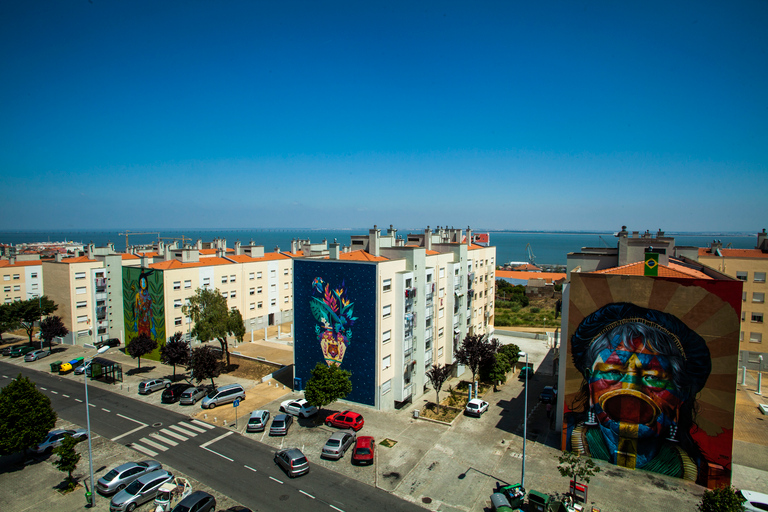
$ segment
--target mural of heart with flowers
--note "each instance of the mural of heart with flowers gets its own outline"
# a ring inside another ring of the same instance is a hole
[[[345,285],[343,281],[341,287],[332,289],[321,277],[316,277],[312,283],[313,295],[310,300],[310,309],[317,323],[315,331],[327,365],[335,364],[341,366],[345,354],[351,342],[352,336],[352,327],[357,318],[353,316],[354,303],[347,299]]]

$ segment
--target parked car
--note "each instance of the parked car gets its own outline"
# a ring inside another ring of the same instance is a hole
[[[11,348],[10,357],[14,358],[24,356],[32,351],[37,350],[33,347],[28,345],[17,345]]]
[[[327,417],[325,421],[326,425],[341,428],[350,428],[357,432],[364,426],[364,420],[361,414],[350,411],[341,411],[333,414]]]
[[[369,436],[359,436],[356,441],[351,460],[353,464],[373,464],[374,460],[375,443],[373,437]]]
[[[163,468],[159,462],[152,460],[139,462],[130,462],[122,464],[110,470],[96,482],[96,489],[103,494],[111,494],[120,491],[132,482],[143,475]]]
[[[15,346],[10,346],[3,348],[1,352],[3,356],[10,356],[11,351],[12,351]]]
[[[297,448],[278,450],[275,455],[275,461],[292,478],[309,472],[309,464],[307,459],[301,451]]]
[[[300,399],[296,400],[288,400],[281,402],[280,411],[289,414],[305,418],[312,416],[318,412],[316,407],[311,405],[304,399]]]
[[[552,386],[545,386],[539,396],[539,402],[546,404],[554,404],[556,401],[556,389]]]
[[[229,508],[224,511],[225,512],[253,512],[252,509],[245,507],[237,505]]]
[[[478,399],[470,399],[465,408],[465,414],[467,415],[479,417],[487,410],[489,405],[488,402]]]
[[[171,385],[171,381],[168,379],[162,379],[158,378],[156,379],[150,379],[140,382],[138,390],[139,394],[149,394],[155,391],[162,389],[169,388]]]
[[[233,402],[237,399],[241,400],[245,400],[245,391],[241,384],[231,384],[220,387],[209,392],[209,393],[202,401],[201,406],[205,409],[212,409],[219,405]]]
[[[534,370],[532,366],[526,366],[522,368],[521,369],[519,375],[519,380],[526,380],[532,378],[534,375]]]
[[[41,358],[48,356],[51,352],[48,350],[42,350],[38,349],[32,351],[28,353],[24,356],[24,360],[27,362],[35,361]]]
[[[277,414],[274,418],[270,427],[269,435],[286,435],[293,421],[293,417],[289,415],[285,414]]]
[[[161,403],[174,403],[180,400],[182,394],[190,386],[186,383],[178,383],[165,388],[162,393],[161,398]]]
[[[117,338],[108,338],[110,339],[100,341],[95,344],[96,348],[99,349],[105,346],[115,347],[119,347],[121,343],[119,339]]]
[[[84,361],[76,367],[74,369],[73,373],[76,375],[82,375],[86,370],[86,364]]]
[[[269,411],[265,410],[257,410],[252,412],[249,418],[246,428],[246,432],[259,432],[264,431],[269,420],[270,416]]]
[[[206,396],[208,392],[208,388],[202,385],[197,387],[189,386],[182,392],[180,400],[180,404],[185,405],[192,405],[196,404],[199,400]]]
[[[744,510],[748,512],[762,512],[768,510],[768,494],[746,490],[741,490],[737,492],[745,501],[743,502]]]
[[[345,432],[337,432],[331,435],[331,436],[322,448],[321,457],[337,460],[342,458],[349,447],[355,443],[356,439],[356,433],[347,431]]]
[[[164,483],[172,479],[173,475],[167,471],[161,469],[146,474],[133,481],[124,489],[115,494],[110,503],[110,512],[131,512],[138,506],[155,498],[157,489]]]
[[[38,454],[48,453],[52,452],[53,448],[60,446],[65,437],[71,436],[80,441],[87,439],[87,431],[83,429],[72,430],[68,429],[58,429],[49,432],[46,438],[40,443],[31,447],[30,450]]]
[[[183,499],[173,508],[171,512],[208,512],[215,511],[216,501],[212,495],[203,491],[194,491]]]

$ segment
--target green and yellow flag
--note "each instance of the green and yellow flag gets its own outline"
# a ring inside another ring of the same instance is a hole
[[[658,258],[659,254],[650,252],[646,252],[645,255],[644,276],[658,276],[658,265],[659,267]]]

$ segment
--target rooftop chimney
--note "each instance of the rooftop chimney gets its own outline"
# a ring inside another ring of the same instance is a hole
[[[242,253],[241,248],[241,244],[239,240],[238,239],[235,243],[234,247],[235,255],[241,255]]]
[[[340,244],[334,239],[333,243],[330,244],[329,249],[329,253],[330,259],[338,260],[339,259],[340,249],[339,251]]]

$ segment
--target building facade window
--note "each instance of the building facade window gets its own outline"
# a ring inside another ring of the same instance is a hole
[[[383,308],[383,317],[386,318],[390,316],[391,316],[391,305],[385,305]]]
[[[391,379],[383,383],[381,389],[381,394],[383,395],[389,393],[391,390]]]
[[[88,317],[87,315],[77,316],[77,323],[84,323],[88,322]]]
[[[445,267],[441,267],[439,270],[439,278],[441,279],[445,277]]]
[[[262,287],[257,287],[257,293],[260,294],[262,293]]]
[[[262,309],[263,307],[263,302],[258,302],[257,305],[258,309]]]
[[[209,277],[205,277],[204,279],[203,277],[203,286],[205,287],[210,286],[210,279]]]
[[[184,288],[186,289],[190,289],[192,285],[191,284],[191,280],[185,280],[184,283]]]
[[[221,294],[225,299],[228,298],[228,292],[221,292]]]
[[[181,283],[180,281],[177,281],[173,282],[173,289],[176,290],[180,290],[181,288]]]
[[[382,335],[382,343],[386,343],[390,341],[391,339],[391,330],[387,330],[389,331],[385,331]]]
[[[284,303],[287,303],[285,304],[289,303],[289,297],[287,296],[285,297],[284,298]]]
[[[753,292],[752,301],[754,303],[762,303],[764,302],[765,294],[762,292]]]
[[[761,343],[762,341],[762,333],[756,332],[750,332],[750,343]]]
[[[391,367],[391,355],[388,355],[383,358],[382,363],[382,370],[385,370]]]
[[[180,299],[174,299],[174,308],[181,308],[182,306],[182,300]]]
[[[230,292],[230,298],[236,298],[236,290],[235,292],[234,290]]]
[[[766,273],[764,272],[755,272],[754,275],[754,282],[757,283],[765,283],[766,281]]]
[[[443,308],[439,308],[439,311],[438,318],[443,318],[445,313],[445,309]]]
[[[77,287],[76,290],[76,294],[85,294],[87,293],[86,288],[87,287]]]
[[[287,275],[285,276],[289,275],[289,269],[287,268],[285,269],[284,270],[284,275]]]
[[[262,277],[262,272],[257,272],[257,279],[261,279]]]
[[[13,290],[14,291],[20,291],[20,285],[14,285]]]
[[[390,279],[385,279],[383,282],[383,291],[386,292],[390,291],[391,290],[392,280]]]
[[[236,275],[230,275],[230,282],[232,283],[236,282]]]
[[[737,279],[738,279],[742,281],[747,281],[748,277],[748,273],[745,271],[737,271],[736,274]]]
[[[272,298],[274,299],[271,299],[270,304],[272,306],[276,306],[276,299]]]
[[[249,291],[249,295],[255,295],[255,288],[250,288]]]
[[[228,282],[228,279],[226,275],[223,275],[221,279],[221,283],[224,284]]]
[[[440,338],[444,336],[444,328],[442,327],[440,327],[438,331],[438,337]]]
[[[255,303],[250,303],[249,308],[251,310],[255,310]]]
[[[439,347],[438,350],[438,357],[442,357],[443,355],[444,350],[443,347]]]
[[[763,319],[764,317],[763,313],[752,313],[751,317],[751,321],[757,323],[763,323]]]
[[[252,272],[250,273],[249,274],[249,280],[254,280],[255,278],[255,274],[256,273]]]
[[[85,279],[86,277],[86,272],[76,272],[75,274],[75,278],[76,280]],[[14,275],[14,279],[18,279],[19,278],[18,275]]]
[[[176,317],[174,321],[174,325],[177,326],[181,326],[182,324],[182,318],[180,317]]]
[[[30,278],[35,279],[39,276],[38,275],[36,272],[30,274]]]

